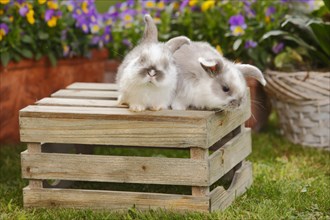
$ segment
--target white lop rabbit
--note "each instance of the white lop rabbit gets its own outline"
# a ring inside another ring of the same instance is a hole
[[[247,100],[247,86],[244,76],[250,76],[255,78],[265,86],[266,82],[261,72],[258,68],[251,65],[234,63],[226,59],[218,53],[219,52],[207,43],[203,42],[192,42],[188,45],[184,45],[173,54],[178,68],[178,78],[176,94],[172,104],[172,109],[183,110],[189,107],[200,109],[220,109],[230,111],[237,109]]]

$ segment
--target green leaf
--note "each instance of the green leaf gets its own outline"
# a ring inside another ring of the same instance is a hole
[[[35,54],[35,59],[38,60],[42,57],[42,54],[39,52],[37,52],[36,56]]]
[[[260,42],[269,38],[270,37],[276,36],[287,35],[288,33],[284,31],[278,30],[272,30],[274,31],[270,31],[264,34],[259,41]]]
[[[325,5],[326,6],[329,11],[330,9],[330,0],[323,0]]]
[[[39,39],[44,40],[48,39],[49,38],[49,34],[44,32],[38,32],[38,35]]]
[[[238,39],[234,42],[233,46],[233,50],[235,51],[239,48],[242,43],[242,39]]]
[[[330,24],[320,23],[319,23],[313,22],[315,23],[311,23],[310,26],[311,27],[320,46],[329,57],[330,55],[330,43],[329,45],[330,39],[330,34],[329,36],[330,30]]]
[[[21,60],[21,56],[19,54],[13,53],[15,54],[12,54],[13,59],[15,62],[19,62]]]
[[[33,41],[32,37],[29,36],[29,35],[25,35],[21,38],[24,43],[32,43]]]
[[[6,51],[4,52],[2,52],[1,55],[1,62],[3,66],[7,66],[11,58],[9,53]]]
[[[22,49],[21,51],[20,49],[20,53],[26,58],[33,58],[33,54],[30,50],[26,49]]]
[[[50,52],[48,53],[48,57],[50,61],[52,66],[56,66],[57,65],[57,61],[55,56],[54,53]]]

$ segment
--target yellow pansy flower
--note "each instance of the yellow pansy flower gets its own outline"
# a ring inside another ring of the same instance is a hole
[[[198,2],[198,0],[190,0],[189,3],[190,8],[191,7],[195,6]]]
[[[9,21],[12,22],[14,21],[14,16],[9,16]]]
[[[134,19],[133,18],[131,15],[127,14],[124,16],[124,21],[126,22],[130,22]]]
[[[33,10],[29,10],[29,11],[26,15],[26,16],[28,23],[33,24],[35,23],[34,15],[34,11]]]
[[[53,16],[52,17],[51,19],[47,21],[47,25],[50,27],[55,27],[57,23],[57,17]]]
[[[47,4],[48,8],[55,10],[59,9],[58,8],[58,3],[57,3],[53,1],[48,1]]]
[[[155,7],[155,2],[151,0],[145,2],[145,7],[150,9]]]
[[[86,14],[89,12],[88,7],[88,3],[85,1],[84,1],[81,6],[82,11]]]
[[[0,29],[0,41],[3,39],[6,34],[6,32],[2,29]]]
[[[9,0],[0,0],[0,4],[4,4],[4,5],[9,3],[11,1]]]
[[[39,4],[43,4],[47,1],[45,0],[38,0],[38,1]]]
[[[163,10],[165,7],[165,5],[163,1],[161,1],[157,3],[157,7],[159,10]]]
[[[240,26],[236,26],[232,32],[234,36],[239,36],[244,34],[245,33],[244,29]]]
[[[215,5],[215,1],[213,0],[209,0],[205,1],[203,4],[202,2],[201,10],[204,12],[210,9],[211,7],[212,9]]]
[[[100,28],[97,24],[93,24],[95,25],[92,25],[91,30],[92,33],[96,33],[99,32]]]
[[[270,22],[270,16],[266,16],[265,19],[265,21],[268,25]]]
[[[72,6],[74,5],[69,4],[68,3],[67,8],[70,12],[72,12],[74,7]]]

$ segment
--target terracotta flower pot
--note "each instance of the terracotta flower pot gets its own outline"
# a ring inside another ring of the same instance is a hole
[[[0,66],[0,143],[19,142],[19,136],[18,111],[26,106],[34,103],[35,101],[48,96],[58,90],[65,87],[74,82],[102,82],[104,78],[105,65],[108,57],[108,50],[93,50],[91,54],[91,58],[81,58],[79,57],[59,60],[56,67],[52,67],[46,57],[38,61],[32,60],[23,60],[18,63],[11,62],[7,67]]]
[[[115,80],[118,68],[121,63],[121,60],[112,59],[108,59],[110,60],[107,60],[105,70],[105,75],[104,82],[109,83],[115,83]]]

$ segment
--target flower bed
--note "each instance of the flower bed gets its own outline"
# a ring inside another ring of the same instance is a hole
[[[2,0],[0,3],[0,13],[1,17],[0,32],[1,63],[4,67],[12,60],[17,62],[25,58],[39,60],[46,55],[54,66],[57,59],[78,56],[87,56],[92,48],[101,48],[110,41],[110,25],[106,24],[104,15],[98,13],[92,0],[84,1],[74,1],[36,0],[32,1],[22,0]]]

